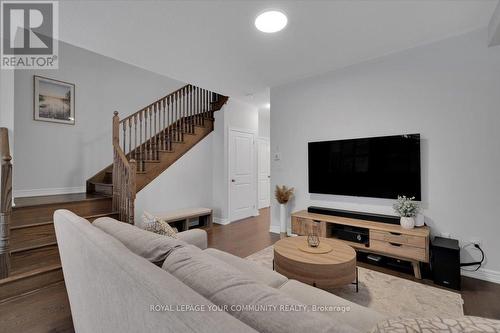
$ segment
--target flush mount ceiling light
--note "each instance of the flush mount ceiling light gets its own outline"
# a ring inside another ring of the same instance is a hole
[[[265,33],[274,33],[279,31],[283,29],[287,24],[287,18],[285,14],[279,11],[275,10],[272,10],[261,13],[255,20],[255,25],[257,29]]]

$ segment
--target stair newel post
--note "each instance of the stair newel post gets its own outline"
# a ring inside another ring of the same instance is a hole
[[[133,225],[134,223],[134,212],[136,193],[136,172],[137,168],[136,165],[136,161],[132,159],[130,162],[129,168],[128,183],[128,209],[127,213],[128,217],[128,221],[127,222]]]
[[[119,148],[119,130],[120,132],[119,125],[120,121],[119,119],[118,112],[114,110],[114,115],[112,121],[112,134],[113,156],[113,171],[112,175],[113,181],[113,196],[112,201],[113,211],[117,211],[119,203],[119,189],[118,182],[119,170],[117,148]]]
[[[8,277],[10,272],[10,248],[9,244],[10,232],[10,221],[12,209],[12,170],[11,157],[8,152],[3,152],[1,163],[0,209],[0,279]],[[4,127],[5,133],[3,139],[8,138],[8,132]],[[1,144],[8,148],[8,142]]]

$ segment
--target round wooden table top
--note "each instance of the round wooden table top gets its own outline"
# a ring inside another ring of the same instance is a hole
[[[274,251],[282,256],[294,261],[307,264],[329,265],[342,264],[356,259],[356,253],[353,248],[339,240],[328,238],[320,238],[320,243],[328,244],[333,249],[330,252],[321,254],[315,253],[308,253],[300,250],[299,247],[304,244],[307,244],[307,236],[299,236],[295,237],[289,237],[280,240],[274,244]]]
[[[325,289],[336,287],[348,284],[354,281],[356,277],[356,253],[353,248],[339,240],[328,238],[320,238],[320,243],[327,244],[333,249],[327,253],[311,253],[305,252],[299,249],[303,244],[307,244],[307,236],[298,236],[281,239],[274,244],[274,267],[276,271],[291,279],[293,279]]]

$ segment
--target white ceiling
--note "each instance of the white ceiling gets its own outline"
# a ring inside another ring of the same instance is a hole
[[[497,0],[433,0],[310,1],[60,1],[60,38],[64,41],[182,81],[193,83],[239,98],[260,106],[268,100],[268,88],[301,78],[333,70],[366,60],[486,26],[497,4]],[[253,22],[257,14],[268,8],[279,9],[287,14],[289,20],[286,29],[275,34],[265,34],[255,30]],[[254,94],[253,98],[245,95]]]

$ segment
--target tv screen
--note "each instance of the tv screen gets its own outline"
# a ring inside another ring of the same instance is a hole
[[[368,197],[396,199],[399,194],[421,200],[420,157],[420,134],[410,134],[402,135],[344,140],[316,142],[308,143],[309,193],[329,194]]]

